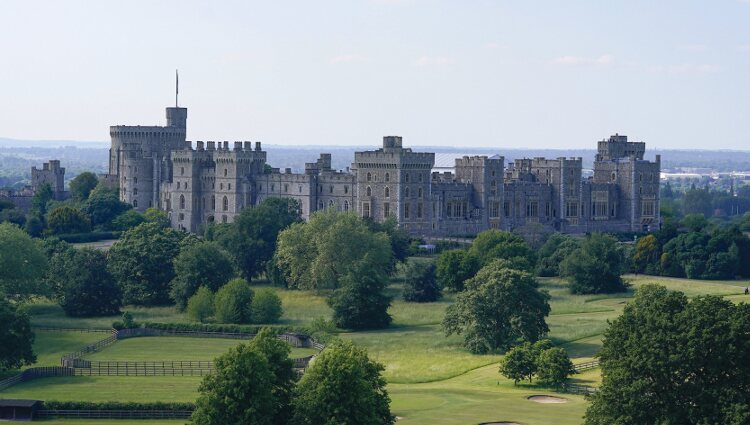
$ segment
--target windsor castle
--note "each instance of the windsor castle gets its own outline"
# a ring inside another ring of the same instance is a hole
[[[616,135],[599,142],[591,176],[584,177],[581,158],[519,159],[507,163],[502,156],[467,156],[456,158],[453,171],[435,171],[435,153],[416,152],[403,146],[401,136],[385,136],[381,148],[356,153],[352,167],[345,171],[331,169],[331,154],[321,154],[317,161],[305,164],[304,173],[275,169],[268,165],[260,142],[186,142],[187,108],[169,106],[166,110],[166,126],[112,126],[108,179],[119,186],[120,198],[141,212],[150,207],[157,207],[167,212],[174,228],[195,232],[208,223],[230,223],[243,209],[256,205],[270,197],[294,198],[299,202],[304,219],[316,211],[328,208],[354,212],[360,216],[380,221],[392,216],[411,235],[426,237],[472,235],[491,228],[521,231],[525,229],[579,233],[596,231],[623,232],[656,230],[659,225],[659,196],[660,156],[651,161],[644,160],[645,142],[628,142],[626,135]]]

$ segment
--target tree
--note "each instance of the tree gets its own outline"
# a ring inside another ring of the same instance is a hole
[[[27,313],[19,310],[16,306],[7,300],[5,296],[0,296],[0,342],[0,371],[19,368],[24,365],[28,365],[32,364],[36,361],[36,357],[33,352],[33,348],[34,334],[31,329],[30,321]]]
[[[545,291],[539,291],[537,281],[527,272],[505,268],[501,262],[492,262],[480,270],[475,277],[467,281],[465,290],[456,297],[456,302],[447,309],[443,324],[446,335],[457,334],[464,334],[464,346],[474,353],[482,353],[505,351],[513,346],[526,341],[535,342],[549,331],[545,318],[550,313],[549,296]]]
[[[106,255],[100,251],[86,248],[80,250],[70,247],[53,255],[49,263],[48,278],[58,300],[66,315],[76,317],[104,316],[118,314],[121,303],[121,290],[107,268]]]
[[[9,296],[27,298],[33,295],[44,295],[49,292],[43,280],[47,267],[47,259],[40,245],[21,229],[11,223],[0,223],[0,291]]]
[[[550,236],[538,252],[538,260],[536,270],[537,275],[545,277],[560,276],[560,265],[566,256],[577,249],[580,245],[579,240],[567,235],[556,233]]]
[[[234,323],[239,324],[252,322],[252,309],[251,307],[254,294],[248,283],[243,279],[237,278],[230,281],[219,289],[215,297],[215,315],[217,320],[221,323]]]
[[[91,192],[87,200],[82,206],[82,211],[90,217],[93,225],[108,228],[115,217],[132,208],[131,205],[120,201],[116,190],[106,188],[105,186],[100,184]]]
[[[704,216],[709,216],[713,215],[712,204],[712,198],[711,194],[707,188],[704,189],[692,187],[686,191],[683,197],[683,210],[685,214],[700,214]]]
[[[392,252],[390,239],[387,234],[381,232],[377,233],[372,232],[364,221],[351,212],[337,212],[331,208],[313,213],[308,222],[293,224],[279,234],[275,263],[283,273],[289,287],[304,289],[334,289],[340,286],[340,280],[354,269],[364,267],[359,263],[368,262],[366,268],[380,275],[387,274],[392,264]]]
[[[411,239],[408,233],[399,227],[398,222],[394,217],[390,217],[381,223],[370,218],[365,221],[370,229],[372,231],[376,233],[381,232],[386,233],[390,238],[394,262],[394,272],[395,268],[395,262],[405,262],[410,253],[410,247]]]
[[[577,294],[595,294],[621,292],[625,290],[627,286],[621,277],[624,266],[624,255],[615,238],[609,235],[598,233],[593,233],[582,242],[580,247],[567,256],[560,266],[562,274],[569,282],[572,293]]]
[[[132,209],[130,209],[122,213],[113,219],[111,227],[115,230],[125,231],[130,229],[136,227],[146,221],[143,215]]]
[[[42,218],[39,214],[31,211],[26,218],[24,226],[25,231],[30,235],[34,237],[38,237],[41,236],[44,229],[44,223]]]
[[[573,365],[567,353],[563,348],[557,347],[553,347],[539,352],[536,361],[536,371],[539,381],[547,385],[555,387],[561,387],[564,385],[571,374],[576,373]]]
[[[343,424],[356,423],[362,425],[394,425],[394,419],[389,410],[390,399],[385,387],[386,383],[380,374],[385,370],[382,365],[370,360],[365,350],[347,341],[336,341],[320,354],[303,376],[296,389],[293,404],[293,417],[291,423],[295,425]]]
[[[494,259],[505,259],[510,261],[515,264],[516,269],[532,273],[536,262],[536,256],[533,250],[523,238],[515,234],[495,229],[490,229],[477,235],[469,249],[469,253],[479,258],[482,266],[486,265]]]
[[[702,296],[689,300],[683,293],[669,291],[662,286],[646,285],[639,288],[634,299],[626,305],[622,315],[613,321],[605,333],[602,348],[598,354],[602,371],[602,383],[586,413],[585,421],[586,425],[645,423],[674,424],[747,424],[750,396],[750,305],[743,303],[738,305],[716,296]]]
[[[214,315],[214,295],[212,291],[204,286],[201,286],[189,299],[187,303],[186,311],[189,317],[199,322],[203,323],[209,318]]]
[[[206,376],[200,385],[196,408],[191,417],[191,423],[197,425],[272,425],[280,407],[279,403],[273,393],[275,378],[266,357],[261,353],[245,344],[239,344],[215,360],[214,373]]]
[[[682,223],[683,226],[688,228],[691,232],[701,232],[709,226],[709,222],[703,214],[688,214],[683,218]]]
[[[91,223],[88,217],[76,208],[66,205],[62,205],[51,210],[48,215],[47,222],[48,231],[51,234],[87,233],[91,230]]]
[[[91,192],[98,184],[98,178],[93,172],[83,172],[71,180],[69,184],[69,188],[72,195],[80,201],[85,201]]]
[[[634,271],[654,275],[658,275],[660,271],[659,268],[659,263],[661,255],[661,248],[657,238],[653,235],[648,235],[638,239],[633,253],[632,260]]]
[[[156,208],[147,208],[143,215],[145,221],[158,224],[163,227],[170,227],[170,222],[167,213]]]
[[[427,263],[415,261],[411,261],[405,268],[405,279],[403,297],[405,301],[416,302],[431,302],[439,300],[442,295],[436,280],[436,268],[435,264],[431,262]]]
[[[171,289],[170,293],[178,308],[184,309],[188,300],[196,291],[199,287],[204,286],[212,291],[216,291],[234,275],[233,263],[230,255],[217,244],[213,242],[198,241],[193,244],[182,248],[174,261],[174,268],[175,276],[171,283]]]
[[[281,298],[272,289],[261,289],[256,291],[251,304],[251,315],[254,322],[261,324],[268,324],[277,322],[283,312]]]
[[[161,305],[169,303],[170,299],[169,293],[170,283],[174,277],[173,262],[180,250],[180,242],[183,238],[184,234],[175,230],[162,227],[155,223],[145,223],[123,233],[120,239],[113,244],[109,251],[109,258],[108,267],[123,291],[123,300],[124,304]]]
[[[45,183],[36,189],[34,194],[32,198],[32,211],[36,213],[38,216],[43,217],[47,214],[47,205],[53,198],[53,192],[50,183]]]
[[[292,417],[291,406],[294,388],[298,377],[298,375],[294,369],[294,362],[289,358],[291,350],[290,347],[286,342],[282,341],[272,332],[270,328],[263,328],[258,333],[249,343],[249,348],[264,356],[268,363],[273,377],[272,384],[272,394],[276,401],[277,409],[272,421],[273,425],[287,425]]]
[[[267,198],[259,206],[244,209],[231,225],[226,226],[225,230],[220,232],[216,236],[216,241],[230,253],[235,259],[243,276],[249,280],[266,270],[266,264],[270,261],[274,254],[279,233],[291,224],[300,221],[300,206],[296,200],[283,198]]]
[[[449,250],[441,253],[436,264],[436,277],[440,287],[448,291],[455,292],[459,292],[463,290],[465,280],[469,279],[475,275],[481,267],[480,260],[477,256],[471,254],[465,250]]]
[[[387,313],[391,299],[382,293],[389,282],[382,268],[378,270],[377,265],[363,261],[353,269],[349,270],[341,280],[341,286],[335,290],[327,302],[333,310],[333,320],[337,327],[356,330],[375,329],[387,327],[393,318]]]
[[[515,386],[519,382],[528,379],[530,383],[537,370],[537,354],[532,344],[527,341],[521,345],[511,348],[504,356],[500,363],[500,373],[507,378],[513,380]]]

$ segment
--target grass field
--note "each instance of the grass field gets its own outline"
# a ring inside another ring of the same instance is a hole
[[[513,421],[527,425],[578,425],[587,405],[581,396],[565,395],[569,400],[566,404],[539,404],[526,400],[529,395],[552,392],[526,383],[516,387],[498,374],[498,355],[476,356],[462,349],[460,336],[444,337],[440,325],[446,308],[455,298],[449,294],[441,302],[420,304],[406,303],[400,300],[400,284],[396,281],[387,290],[394,299],[390,312],[394,320],[389,330],[347,333],[340,335],[367,348],[371,356],[385,365],[393,413],[401,417],[399,424],[473,424],[490,421]],[[563,281],[553,278],[540,279],[541,286],[550,293],[552,311],[548,321],[551,339],[565,348],[576,363],[590,360],[599,349],[607,322],[616,318],[637,289],[644,284],[656,283],[692,296],[707,294],[720,295],[737,302],[749,300],[743,293],[746,282],[697,281],[645,276],[626,276],[633,286],[625,293],[605,296],[571,295]],[[28,382],[0,392],[1,397],[35,398],[53,400],[191,401],[195,399],[200,377],[76,377],[72,378],[51,378]],[[124,340],[88,357],[93,360],[200,360],[218,355],[238,341],[202,339],[195,345],[192,338],[151,337]],[[283,300],[284,312],[281,323],[289,325],[304,325],[317,317],[331,317],[324,295],[306,291],[288,291],[275,288]],[[103,334],[53,333],[38,332],[36,346],[40,364],[56,364],[61,354],[101,338]],[[32,310],[34,325],[107,328],[115,318],[75,319],[65,318],[58,306],[38,303]],[[127,308],[139,320],[183,322],[188,319],[171,307],[158,308]],[[574,383],[598,386],[601,377],[597,368],[575,376]],[[111,423],[105,421],[87,422],[52,421],[44,423]],[[144,425],[155,423],[151,421],[134,421]],[[158,338],[160,344],[153,344],[151,338]],[[124,425],[129,422],[113,421]]]

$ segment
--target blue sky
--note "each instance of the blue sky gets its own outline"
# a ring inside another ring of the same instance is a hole
[[[408,145],[506,147],[594,148],[595,141],[617,132],[659,148],[750,149],[748,133],[750,92],[750,0],[504,1],[477,0],[457,1],[399,0],[272,2],[239,1],[3,1],[0,5],[0,136],[27,139],[107,140],[109,124],[162,124],[165,107],[174,103],[174,68],[180,68],[180,104],[189,108],[188,135],[191,140],[260,140],[272,144],[376,145],[385,134],[402,135]]]

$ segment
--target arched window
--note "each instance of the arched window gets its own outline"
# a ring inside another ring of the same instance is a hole
[[[348,200],[345,200],[344,203],[344,211],[348,211],[349,209],[349,204]]]
[[[222,223],[227,223],[227,217],[226,215],[222,215]]]
[[[318,209],[320,210],[324,209],[324,204],[322,200],[320,202],[319,200]]]
[[[211,200],[211,210],[215,211],[216,207],[216,200],[214,195],[212,195]]]
[[[180,170],[180,174],[183,175],[184,175],[184,167],[181,167]]]
[[[138,203],[136,199],[134,199],[133,202],[133,207],[137,208],[138,207]]]
[[[418,181],[421,182],[422,182],[422,177],[423,179],[422,173],[419,173],[418,176]]]
[[[423,197],[423,192],[422,188],[418,188],[418,197],[421,198]]]
[[[616,181],[616,174],[614,171],[611,176],[611,178],[613,182]]]
[[[389,187],[385,187],[384,192],[384,196],[387,198],[391,197],[390,196],[390,191]]]
[[[329,193],[333,193],[334,187],[332,184],[329,188]]]
[[[407,173],[405,173],[405,182],[407,182],[408,183],[410,179],[410,175],[407,171]]]
[[[334,206],[334,202],[333,200],[329,200],[329,208],[332,208]]]
[[[388,172],[386,172],[385,175],[385,181],[388,182],[390,181],[390,176]]]
[[[372,191],[370,186],[369,185],[366,189],[366,196],[372,196]]]
[[[368,182],[372,180],[372,176],[371,173],[368,172],[366,176],[366,179]]]
[[[137,188],[134,188],[133,191],[133,195],[137,195],[138,193],[138,192]]]
[[[406,187],[404,192],[405,196],[405,197],[409,197],[410,194],[409,187]]]
[[[224,172],[224,176],[227,176],[228,172],[228,171],[225,167]]]
[[[180,209],[185,209],[185,199],[184,195],[180,195],[180,202],[179,200]]]
[[[222,202],[223,211],[227,211],[228,209],[228,198],[225,196],[224,195]]]

